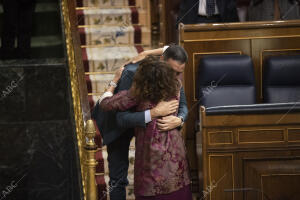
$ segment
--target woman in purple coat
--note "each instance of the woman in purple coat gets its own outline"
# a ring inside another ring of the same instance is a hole
[[[145,128],[138,127],[135,129],[136,145],[134,172],[134,192],[137,200],[175,200],[179,199],[192,200],[192,195],[189,186],[190,182],[184,141],[179,130],[175,129],[164,132],[159,131],[157,125],[157,119],[152,119]],[[134,77],[133,84],[129,91],[121,91],[113,96],[114,87],[112,86],[99,99],[101,108],[105,110],[122,110],[134,109],[137,111],[143,111],[152,108],[161,101],[179,100],[180,89],[182,85],[175,72],[168,64],[153,57],[148,57],[142,61]],[[118,80],[123,70],[119,70],[114,77]],[[177,111],[173,113],[175,116]]]

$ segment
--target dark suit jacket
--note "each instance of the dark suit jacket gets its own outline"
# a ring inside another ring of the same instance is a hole
[[[199,0],[182,0],[181,2],[179,14],[177,22],[177,24],[181,22],[181,23],[188,24],[193,24],[197,23],[198,13],[199,4]],[[219,22],[234,22],[239,21],[236,8],[236,0],[216,0],[217,5],[220,13],[221,21]]]
[[[145,115],[144,111],[142,112],[135,112],[131,110],[124,112],[118,112],[112,111],[108,112],[102,111],[97,101],[97,103],[93,109],[92,113],[92,117],[96,122],[99,130],[103,139],[103,145],[107,145],[118,138],[120,135],[126,131],[133,131],[132,128],[137,127],[146,127],[145,120]],[[128,64],[122,74],[122,76],[114,93],[124,90],[128,90],[131,86],[133,78],[137,68],[138,68],[138,64]],[[183,88],[180,92],[180,99],[178,116],[182,116],[186,120],[188,112],[186,100]]]

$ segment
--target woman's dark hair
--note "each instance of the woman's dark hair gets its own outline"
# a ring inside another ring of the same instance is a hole
[[[173,45],[171,45],[167,48],[163,54],[164,60],[166,61],[170,59],[170,58],[181,63],[182,63],[182,64],[187,62],[188,56],[186,52],[181,46],[172,44]]]
[[[165,62],[158,59],[160,58],[149,56],[143,60],[140,64],[134,77],[131,93],[139,102],[149,101],[155,104],[162,100],[167,100],[173,97],[176,97],[180,88],[180,83],[178,79],[175,71]]]

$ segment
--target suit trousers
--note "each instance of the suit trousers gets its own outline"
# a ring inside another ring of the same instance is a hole
[[[214,15],[209,17],[205,16],[202,16],[198,15],[197,18],[197,23],[214,23],[221,22],[221,18],[220,15]]]
[[[108,159],[109,176],[110,178],[109,184],[110,200],[126,200],[126,187],[128,184],[128,179],[127,179],[129,163],[129,158],[128,160],[130,142],[132,139],[134,135],[134,129],[129,129],[125,132],[118,138],[111,143],[107,145]]]

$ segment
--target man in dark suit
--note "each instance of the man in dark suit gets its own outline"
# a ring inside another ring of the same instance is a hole
[[[129,163],[128,158],[128,154],[130,142],[134,134],[134,127],[145,127],[147,123],[151,121],[151,119],[162,116],[166,116],[158,120],[158,126],[160,130],[165,131],[181,127],[186,119],[188,113],[184,90],[181,88],[180,95],[180,100],[178,114],[177,116],[167,116],[168,115],[178,108],[178,102],[174,107],[174,103],[166,102],[161,102],[153,109],[142,112],[135,112],[131,111],[121,112],[102,112],[99,105],[97,102],[92,114],[92,118],[96,120],[98,127],[103,138],[103,145],[107,145],[109,174],[110,180],[109,184],[110,186],[110,200],[126,200],[126,192],[125,188],[128,183],[127,176]],[[167,48],[164,52],[162,58],[171,65],[172,68],[180,74],[184,71],[185,64],[187,60],[187,55],[185,51],[181,46],[174,45]],[[130,64],[125,67],[120,80],[114,93],[124,90],[128,90],[131,86],[134,75],[138,67],[138,63]],[[155,54],[159,52],[163,53],[163,49],[148,51],[148,54]],[[141,54],[141,58],[145,56],[145,54]]]
[[[238,21],[238,17],[236,7],[236,0],[182,0],[181,2],[179,14],[177,22],[177,24],[181,23],[188,24],[207,23],[222,22],[234,22]]]

